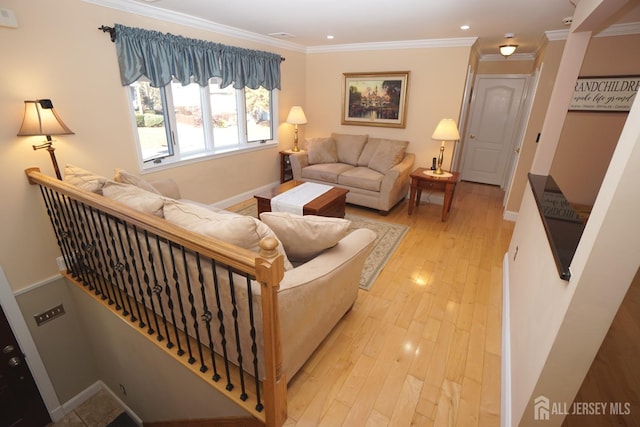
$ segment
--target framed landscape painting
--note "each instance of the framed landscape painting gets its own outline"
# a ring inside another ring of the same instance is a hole
[[[349,73],[343,73],[343,88],[342,125],[354,125],[388,127],[405,128],[407,91],[409,76],[409,71],[397,72]]]

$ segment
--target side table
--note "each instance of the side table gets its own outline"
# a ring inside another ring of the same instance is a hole
[[[454,194],[456,185],[459,179],[459,172],[450,172],[452,176],[436,176],[425,174],[431,169],[419,168],[410,173],[411,184],[410,191],[410,197],[408,207],[408,215],[412,214],[414,206],[418,206],[420,199],[422,190],[437,191],[444,192],[444,200],[441,220],[445,221],[450,210],[452,201]]]
[[[289,156],[295,152],[288,150],[284,150],[279,152],[280,156],[280,182],[283,183],[292,180],[293,178],[291,166]]]

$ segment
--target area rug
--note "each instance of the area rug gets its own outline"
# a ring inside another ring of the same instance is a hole
[[[385,222],[346,213],[345,218],[351,221],[350,231],[360,228],[366,228],[375,232],[377,236],[371,251],[366,260],[360,280],[360,288],[368,291],[402,240],[409,228],[404,225]],[[254,203],[235,211],[240,214],[257,217],[257,205]]]

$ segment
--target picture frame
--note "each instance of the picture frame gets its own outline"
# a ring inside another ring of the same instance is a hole
[[[406,128],[406,108],[409,77],[409,71],[393,72],[343,73],[343,95],[341,124],[346,125],[371,126],[399,128]]]
[[[578,77],[569,108],[569,111],[587,111],[610,112],[628,112],[640,87],[640,76],[636,75],[630,75],[628,76],[590,76]]]

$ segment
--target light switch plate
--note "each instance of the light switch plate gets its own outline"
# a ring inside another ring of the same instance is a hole
[[[17,28],[18,26],[16,17],[13,11],[9,9],[4,8],[0,8],[0,27]]]

